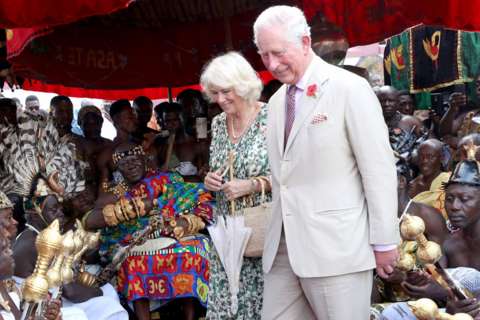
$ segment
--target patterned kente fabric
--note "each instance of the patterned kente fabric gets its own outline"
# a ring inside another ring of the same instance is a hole
[[[149,237],[146,244],[142,245],[139,250],[134,250],[123,263],[119,271],[117,282],[117,290],[126,297],[128,301],[144,298],[155,300],[165,303],[176,298],[194,297],[198,299],[201,304],[205,306],[208,292],[209,268],[207,257],[210,246],[208,238],[200,234],[184,238],[180,241],[164,237],[162,230],[158,230]],[[148,173],[139,183],[124,195],[128,198],[139,196],[157,200],[159,214],[166,218],[170,218],[188,213],[194,214],[202,218],[207,224],[211,222],[212,216],[212,195],[207,192],[202,184],[184,182],[181,176],[175,173],[162,173],[157,171]],[[132,239],[132,234],[145,228],[148,224],[148,217],[142,217],[132,221],[125,222],[114,227],[107,227],[102,232],[102,243],[100,251],[103,258],[108,261],[112,258],[118,248],[127,245]]]

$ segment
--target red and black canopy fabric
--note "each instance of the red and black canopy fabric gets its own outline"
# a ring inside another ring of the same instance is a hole
[[[319,11],[330,21],[343,28],[351,46],[378,42],[411,26],[419,23],[443,25],[452,28],[472,30],[480,30],[480,16],[475,14],[480,8],[480,0],[463,1],[459,0],[420,1],[406,0],[233,0],[169,0],[105,1],[83,0],[68,1],[79,8],[77,18],[73,17],[76,11],[71,8],[66,9],[57,1],[33,1],[38,8],[40,2],[46,7],[35,11],[26,4],[32,1],[18,1],[8,21],[2,19],[8,5],[0,4],[0,26],[13,28],[13,36],[8,42],[8,58],[17,74],[28,79],[24,84],[25,89],[57,92],[68,95],[114,99],[122,97],[131,98],[142,93],[153,98],[167,97],[167,87],[171,87],[174,95],[183,87],[197,84],[202,67],[209,59],[226,50],[233,49],[242,52],[257,70],[264,69],[252,41],[252,25],[258,14],[269,6],[277,4],[297,5],[303,9],[310,20]],[[25,10],[22,18],[15,19],[15,14],[21,14],[20,5]],[[265,81],[272,79],[267,72],[261,72]],[[92,3],[100,3],[97,13]],[[61,10],[67,10],[63,18],[59,17]]]

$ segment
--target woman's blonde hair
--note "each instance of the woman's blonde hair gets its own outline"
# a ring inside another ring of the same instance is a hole
[[[212,101],[213,96],[211,91],[213,86],[223,89],[233,89],[236,94],[243,99],[252,103],[259,99],[263,86],[261,81],[254,69],[241,54],[232,51],[217,57],[212,60],[205,66],[200,79],[200,83],[203,91],[209,100]]]

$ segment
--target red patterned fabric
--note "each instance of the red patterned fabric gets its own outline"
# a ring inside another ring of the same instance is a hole
[[[0,28],[11,28],[44,27],[50,27],[73,22],[89,16],[108,14],[119,9],[125,8],[133,0],[103,0],[99,1],[93,0],[70,0],[66,1],[50,0],[6,0],[0,2]]]
[[[226,44],[225,20],[205,17],[191,22],[174,20],[164,16],[165,21],[146,21],[145,23],[163,23],[162,27],[150,28],[143,27],[139,28],[123,22],[128,21],[134,23],[133,18],[148,19],[149,15],[138,15],[139,7],[145,5],[154,6],[153,0],[136,1],[120,12],[122,20],[117,23],[104,23],[95,18],[55,28],[37,28],[41,26],[70,22],[91,14],[105,14],[126,5],[130,1],[95,1],[91,0],[61,1],[19,0],[0,3],[0,21],[9,26],[38,26],[32,29],[15,30],[13,39],[8,43],[9,57],[17,74],[26,78],[38,80],[24,84],[26,89],[52,92],[79,97],[90,97],[110,99],[132,98],[140,94],[155,98],[164,98],[168,96],[166,87],[174,88],[173,96],[184,86],[197,84],[202,65],[213,56],[225,50]],[[480,0],[443,0],[433,1],[399,0],[297,0],[292,2],[303,8],[310,20],[319,10],[330,20],[344,29],[351,46],[373,43],[398,33],[411,26],[421,23],[475,31],[480,30]],[[242,52],[258,71],[263,67],[252,41],[252,23],[263,8],[258,6],[253,9],[236,13],[230,19],[232,45],[234,49]],[[40,3],[51,10],[39,8]],[[117,8],[113,6],[112,2],[119,3]],[[1,19],[8,14],[9,20]],[[77,12],[75,19],[71,12]]]
[[[461,29],[475,31],[480,30],[480,15],[476,14],[480,9],[480,0],[474,0],[467,1],[461,0],[448,0],[428,1],[406,0],[302,0],[303,8],[308,18],[312,17],[318,12],[323,12],[327,19],[343,28],[346,33],[350,46],[363,45],[380,41],[400,32],[407,28],[420,23],[435,25],[442,25],[449,28]]]

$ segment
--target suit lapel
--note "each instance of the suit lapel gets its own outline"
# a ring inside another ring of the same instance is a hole
[[[317,65],[314,66],[314,70],[308,80],[307,85],[300,98],[296,107],[295,115],[295,119],[290,133],[288,139],[284,154],[288,152],[296,136],[306,121],[316,108],[316,105],[321,101],[321,97],[324,91],[326,85],[328,81],[328,74],[326,74],[327,70],[321,65],[322,70],[319,70],[318,64],[324,62],[318,59],[313,60]],[[315,96],[307,96],[308,86],[312,85],[316,84],[317,88]]]

